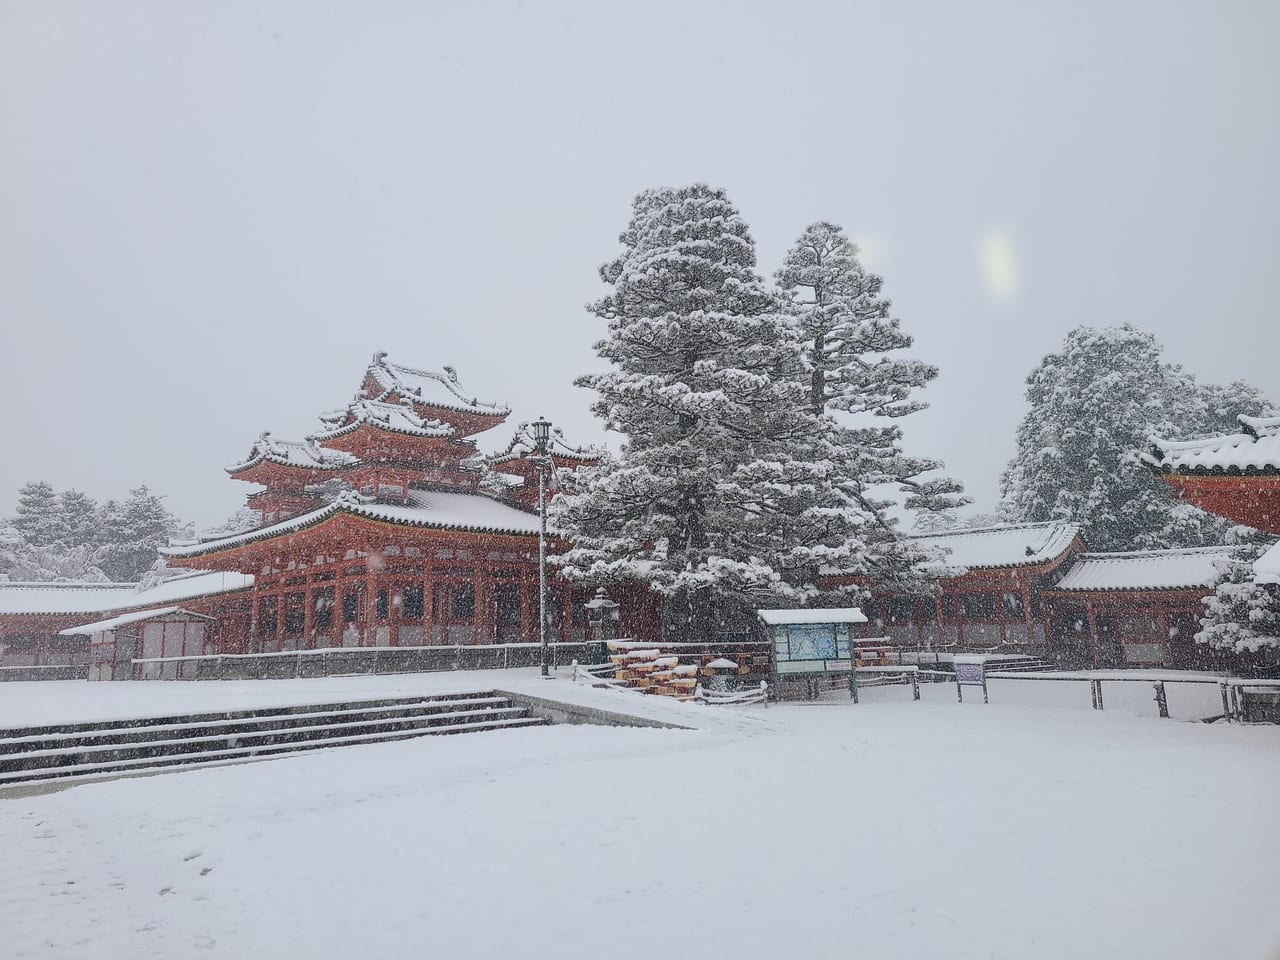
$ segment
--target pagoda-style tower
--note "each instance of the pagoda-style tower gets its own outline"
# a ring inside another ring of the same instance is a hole
[[[245,460],[226,468],[231,477],[266,487],[248,496],[248,507],[261,513],[264,523],[277,522],[314,510],[345,488],[381,501],[407,503],[412,487],[427,484],[467,490],[476,490],[482,472],[467,463],[478,455],[470,436],[501,424],[510,413],[506,406],[483,402],[465,394],[452,367],[436,373],[390,363],[380,351],[367,368],[358,393],[346,408],[320,416],[322,429],[301,441],[280,441],[264,431]]]
[[[501,424],[509,414],[507,407],[479,401],[464,391],[451,367],[435,373],[391,363],[379,352],[366,369],[359,391],[345,408],[321,417],[322,429],[301,441],[279,441],[263,433],[245,460],[227,468],[232,477],[265,487],[249,496],[250,507],[262,511],[263,526],[242,533],[161,550],[172,565],[254,574],[253,616],[246,636],[223,636],[223,652],[265,652],[339,646],[411,646],[532,642],[537,638],[539,517],[529,504],[536,501],[536,466],[527,459],[533,452],[514,443],[490,464],[477,451],[474,435]],[[592,591],[553,579],[548,600],[551,635],[556,642],[581,642],[587,624],[582,606]],[[623,625],[634,637],[654,636],[652,603],[639,602],[623,608]],[[593,463],[596,455],[558,443],[551,460],[559,468]],[[497,469],[508,477],[503,484],[484,483]],[[552,538],[552,552],[566,545]]]

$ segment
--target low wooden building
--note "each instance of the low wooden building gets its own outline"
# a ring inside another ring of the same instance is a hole
[[[1230,558],[1230,547],[1210,547],[1106,554],[1080,553],[1058,581],[1043,593],[1053,656],[1060,661],[1098,666],[1160,666],[1184,668],[1210,665],[1211,656],[1193,641],[1204,611],[1202,601],[1218,578],[1218,565]]]
[[[88,680],[193,679],[198,675],[197,659],[217,649],[217,633],[224,621],[217,617],[174,606],[129,613],[64,630],[61,635],[88,640]]]
[[[899,646],[927,648],[985,648],[1010,645],[1036,652],[1044,650],[1047,637],[1040,593],[1084,546],[1077,525],[1063,522],[1044,522],[962,529],[913,536],[909,539],[933,556],[932,564],[942,577],[937,595],[921,597],[875,591],[862,607],[869,621],[863,628],[863,636],[886,636]],[[826,586],[847,585],[857,580],[833,572],[823,579]]]
[[[217,619],[219,630],[232,634],[248,631],[253,577],[235,572],[189,572],[147,588],[135,583],[32,583],[0,582],[0,679],[57,679],[87,676],[90,659],[87,636],[65,632],[90,622],[179,604],[196,613]]]

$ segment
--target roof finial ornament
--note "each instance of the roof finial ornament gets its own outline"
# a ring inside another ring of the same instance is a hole
[[[372,362],[376,365],[381,363],[387,355],[387,351],[378,351],[373,354],[373,358]]]
[[[448,376],[451,382],[458,383],[458,377],[456,369],[450,365],[444,365],[443,369]]]

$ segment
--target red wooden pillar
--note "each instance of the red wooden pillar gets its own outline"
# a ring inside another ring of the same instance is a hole
[[[333,589],[330,628],[330,647],[341,647],[344,641],[343,636],[345,629],[345,595],[347,582],[343,575],[341,567],[334,568],[335,577],[331,582]]]
[[[537,587],[523,584],[521,588],[521,604],[519,637],[522,642],[531,642],[538,638],[538,625],[536,619],[538,615]]]
[[[315,647],[314,628],[314,602],[312,578],[311,570],[308,570],[305,576],[304,591],[304,625],[302,649],[311,649]]]
[[[1031,610],[1031,600],[1029,584],[1026,578],[1022,578],[1020,585],[1020,593],[1022,601],[1024,628],[1028,646],[1032,645],[1033,625]],[[1045,643],[1041,642],[1040,647],[1044,647]],[[1047,630],[1045,639],[1047,640]]]
[[[259,617],[259,606],[261,595],[256,587],[252,591],[249,604],[248,633],[239,652],[246,654],[252,652],[257,636]]]
[[[489,593],[491,588],[491,582],[484,567],[477,565],[475,569],[474,589],[475,599],[473,609],[473,644],[480,644],[489,642],[492,637],[492,630],[490,626],[491,614]]]
[[[433,634],[435,627],[433,619],[434,589],[432,567],[429,561],[424,563],[422,584],[423,596],[423,614],[422,618],[423,636],[422,642],[423,646],[430,645],[434,642]]]
[[[360,641],[360,646],[374,646],[377,642],[376,636],[377,620],[377,582],[372,563],[367,563],[364,580],[365,586],[365,621]]]
[[[1161,637],[1160,641],[1163,647],[1162,666],[1171,667],[1179,665],[1174,662],[1173,640],[1170,634],[1170,624],[1169,609],[1167,604],[1162,603],[1157,608],[1157,625]]]
[[[402,619],[403,607],[404,585],[399,579],[383,580],[383,589],[387,590],[387,613],[388,645],[394,647],[399,645],[399,627]],[[400,603],[396,602],[399,597]]]
[[[1087,618],[1091,656],[1094,667],[1100,666],[1101,652],[1097,628],[1095,608],[1091,599],[1087,604]]]

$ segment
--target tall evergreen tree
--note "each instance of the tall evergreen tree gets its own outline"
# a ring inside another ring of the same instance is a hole
[[[635,199],[632,220],[621,236],[623,254],[600,270],[610,292],[590,309],[608,324],[608,335],[595,345],[599,355],[613,366],[609,372],[581,377],[577,382],[598,392],[593,409],[607,427],[628,437],[621,455],[569,479],[570,489],[552,502],[553,521],[576,545],[561,561],[570,578],[642,580],[664,597],[664,628],[690,638],[709,639],[720,619],[761,602],[802,602],[815,594],[817,569],[825,563],[850,561],[861,549],[853,534],[867,519],[863,510],[837,487],[828,435],[807,403],[798,344],[778,315],[778,303],[755,271],[755,245],[741,216],[720,190],[697,186],[644,192]]]
[[[59,508],[58,497],[52,485],[44,481],[33,481],[25,484],[19,489],[16,514],[11,523],[27,544],[39,547],[49,546],[63,539],[65,533]]]
[[[1239,386],[1204,389],[1180,367],[1164,361],[1156,338],[1127,324],[1111,328],[1079,327],[1069,333],[1060,351],[1047,356],[1027,378],[1028,411],[1017,430],[1017,453],[1002,477],[1003,510],[1020,520],[1068,519],[1080,524],[1089,547],[1102,551],[1190,546],[1221,542],[1228,524],[1171,496],[1163,483],[1137,460],[1152,434],[1178,439],[1219,431],[1224,390],[1238,397],[1248,394]]]
[[[158,554],[158,548],[166,544],[169,537],[177,527],[177,521],[164,506],[162,498],[153,494],[145,485],[131,490],[129,498],[122,503],[109,501],[101,507],[100,525],[104,542],[98,553],[99,564],[104,572],[114,581],[136,581],[154,564]]]
[[[904,549],[896,526],[888,520],[887,510],[893,502],[874,496],[876,488],[895,488],[904,495],[908,510],[930,512],[951,510],[970,502],[957,481],[943,477],[922,478],[943,466],[939,461],[907,456],[902,449],[902,431],[895,421],[928,406],[911,395],[937,377],[938,368],[897,354],[914,343],[891,313],[891,302],[882,296],[883,279],[863,269],[855,246],[838,225],[820,221],[806,228],[786,257],[775,278],[786,299],[787,312],[801,345],[810,406],[816,414],[848,415],[846,419],[829,419],[829,438],[836,451],[837,469],[846,490],[878,521],[866,530],[869,540],[880,544],[880,563],[872,565],[872,574],[884,580],[890,567],[896,567],[898,580],[919,558]]]
[[[74,489],[67,489],[58,494],[58,511],[63,542],[70,547],[77,547],[100,544],[101,536],[98,521],[98,506],[94,500],[83,493]]]

